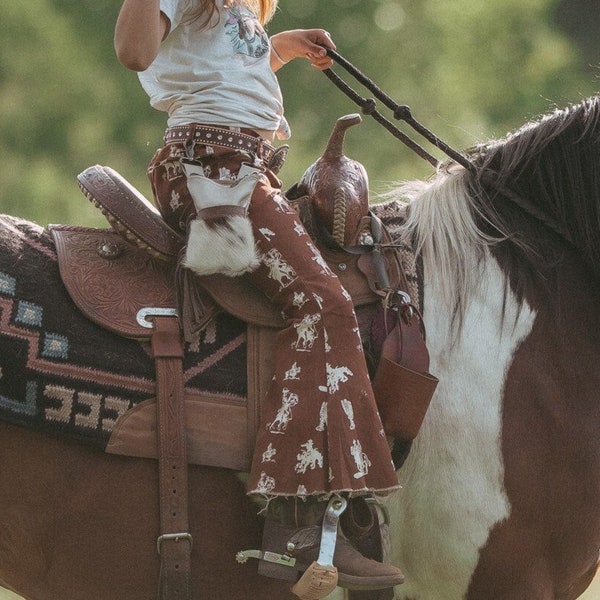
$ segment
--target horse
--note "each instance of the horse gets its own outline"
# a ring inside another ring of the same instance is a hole
[[[600,558],[600,310],[600,97],[594,96],[531,121],[504,138],[485,142],[465,152],[472,169],[447,160],[429,180],[405,183],[373,204],[373,210],[394,232],[395,239],[412,244],[423,265],[422,309],[433,373],[440,382],[419,432],[398,474],[403,488],[385,498],[392,544],[390,560],[401,567],[407,580],[395,589],[396,600],[574,600],[590,585]],[[0,405],[17,404],[23,421],[3,419],[0,428],[0,583],[30,600],[147,599],[156,597],[158,558],[156,550],[158,502],[156,463],[150,459],[109,455],[81,440],[61,436],[65,405],[81,425],[92,421],[84,391],[93,371],[109,364],[115,380],[124,373],[122,362],[145,359],[138,342],[126,341],[84,321],[62,289],[52,243],[41,228],[7,215],[0,220],[0,329],[1,353]],[[260,523],[256,507],[246,498],[243,477],[236,471],[204,466],[189,466],[189,485],[193,578],[197,599],[292,598],[288,583],[260,577],[251,563],[237,564],[234,558],[239,549],[258,547]],[[58,367],[66,338],[87,353],[87,366],[69,371],[83,391],[61,384]],[[44,433],[23,424],[42,385],[57,429]],[[232,394],[244,394],[241,369],[225,371]],[[19,357],[39,352],[38,372],[21,372]],[[148,393],[147,374],[139,372],[137,393]],[[216,375],[207,369],[204,386]],[[226,316],[219,327],[231,325]]]

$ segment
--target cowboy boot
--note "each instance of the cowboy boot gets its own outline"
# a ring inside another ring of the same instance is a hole
[[[264,557],[272,556],[279,557],[276,562],[259,560],[259,573],[266,576],[294,581],[318,559],[320,551],[323,518],[328,502],[311,497],[305,500],[297,498],[279,497],[269,502],[264,530],[262,548]],[[382,589],[389,588],[402,583],[405,578],[397,567],[366,558],[343,537],[338,535],[333,556],[333,566],[337,569],[338,585],[349,589],[362,590]]]
[[[387,523],[387,513],[383,507],[361,496],[349,498],[347,508],[340,518],[340,528],[346,538],[363,556],[378,561],[383,562],[389,548],[389,529]]]
[[[385,507],[373,499],[362,496],[356,496],[348,500],[348,506],[340,518],[340,528],[347,540],[365,557],[378,561],[385,562],[390,552],[390,542],[388,518]],[[351,600],[394,600],[394,588],[363,591],[353,591],[350,596]]]

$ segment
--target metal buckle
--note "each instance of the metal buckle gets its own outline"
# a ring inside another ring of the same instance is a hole
[[[152,321],[148,320],[148,317],[157,316],[171,316],[178,317],[177,309],[172,308],[146,307],[141,309],[137,312],[136,319],[137,323],[143,327],[150,329],[154,327]]]
[[[257,550],[245,550],[237,552],[236,556],[236,561],[241,564],[246,563],[248,559],[253,558],[275,564],[292,567],[296,565],[296,559],[286,554],[280,554],[268,551],[264,552]]]
[[[389,512],[387,508],[378,498],[374,497],[365,497],[365,503],[374,507],[378,514],[383,520],[383,524],[388,525],[390,524],[389,516]]]
[[[266,155],[268,151],[267,143],[264,139],[260,137],[256,139],[256,148],[255,153],[258,158],[266,162],[269,160]]]
[[[162,543],[164,541],[175,540],[173,541],[178,542],[181,540],[187,540],[190,544],[190,552],[193,546],[193,541],[191,533],[185,533],[180,533],[166,534],[160,535],[157,539],[157,551],[160,556]]]
[[[411,322],[415,312],[410,295],[402,290],[389,290],[383,301],[385,309],[396,311],[407,325]]]
[[[412,305],[412,300],[409,294],[401,290],[389,289],[384,299],[384,303],[386,308],[396,310],[396,311],[403,307]]]

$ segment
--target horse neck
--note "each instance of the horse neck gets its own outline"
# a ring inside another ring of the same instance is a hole
[[[426,278],[435,278],[435,288],[440,304],[453,307],[453,321],[460,324],[468,302],[482,282],[482,273],[490,256],[489,247],[504,238],[484,232],[477,224],[474,214],[475,208],[469,197],[468,173],[462,169],[452,172],[440,171],[433,180],[427,182],[415,181],[402,185],[397,192],[411,203],[407,221],[402,231],[402,237],[412,242],[416,250],[416,254],[422,258]]]
[[[542,268],[562,257],[564,249],[574,248],[580,260],[586,263],[593,277],[600,278],[600,236],[597,229],[600,218],[600,162],[598,158],[600,147],[600,97],[595,96],[578,104],[549,114],[535,122],[529,123],[500,141],[480,148],[480,154],[474,157],[479,167],[476,201],[481,202],[483,211],[491,210],[494,223],[508,223],[509,231],[518,233],[522,241],[521,248],[531,262],[536,259],[527,246],[530,239],[537,240],[535,251],[545,257],[541,262]]]

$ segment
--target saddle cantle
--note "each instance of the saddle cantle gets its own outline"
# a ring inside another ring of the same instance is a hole
[[[99,207],[111,225],[127,242],[144,250],[154,257],[168,264],[167,268],[171,273],[175,273],[175,262],[185,243],[184,237],[169,227],[154,206],[133,186],[117,172],[109,167],[97,165],[88,168],[78,175],[78,183],[85,196],[95,205]],[[220,275],[214,275],[209,277],[197,277],[201,286],[215,303],[206,316],[208,320],[218,307],[246,322],[261,326],[276,327],[282,324],[281,316],[266,300],[263,296],[245,277],[233,278]]]
[[[87,198],[102,211],[111,225],[128,240],[147,251],[156,258],[168,261],[175,259],[185,242],[183,236],[169,227],[153,204],[148,201],[141,193],[117,172],[111,168],[97,165],[85,170],[78,175],[79,186]]]

